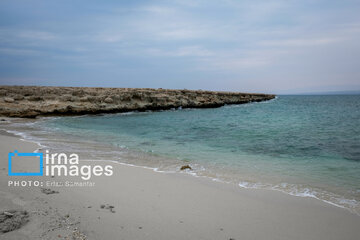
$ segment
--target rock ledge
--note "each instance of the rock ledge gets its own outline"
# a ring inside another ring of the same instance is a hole
[[[49,87],[27,86],[0,86],[0,116],[9,117],[22,117],[33,118],[39,116],[74,115],[126,112],[132,111],[163,110],[175,108],[208,108],[219,107],[228,104],[239,104],[263,101],[273,99],[276,95],[262,94],[212,91],[194,90],[177,90],[161,89],[139,88],[98,88],[76,87]]]

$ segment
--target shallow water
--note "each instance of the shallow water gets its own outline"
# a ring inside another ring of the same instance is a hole
[[[131,164],[153,167],[164,171],[178,171],[180,165],[190,164],[197,175],[207,176],[220,180],[237,184],[243,187],[256,187],[276,189],[300,196],[312,196],[358,212],[360,197],[360,95],[356,96],[280,96],[276,99],[267,102],[228,106],[212,109],[186,109],[170,111],[117,114],[75,117],[53,118],[27,125],[33,138],[55,148],[87,154],[87,158],[115,160]],[[72,142],[70,150],[68,142]]]

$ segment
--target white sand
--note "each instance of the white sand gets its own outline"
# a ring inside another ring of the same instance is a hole
[[[0,235],[0,239],[63,239],[67,236],[85,234],[88,239],[158,239],[228,239],[278,239],[337,240],[360,239],[360,217],[345,210],[311,198],[294,197],[280,192],[267,190],[247,190],[228,184],[215,182],[204,178],[197,178],[183,174],[173,174],[157,173],[149,169],[114,164],[114,175],[110,177],[98,177],[91,180],[95,182],[95,187],[50,187],[60,193],[47,195],[41,192],[39,187],[8,187],[8,181],[18,179],[24,180],[59,181],[69,180],[63,177],[7,177],[7,153],[16,149],[22,152],[33,152],[38,146],[32,143],[21,141],[17,138],[1,133],[0,140],[0,212],[11,209],[24,209],[30,213],[30,221],[20,229]],[[115,214],[107,209],[101,209],[100,204],[109,204],[114,206]]]

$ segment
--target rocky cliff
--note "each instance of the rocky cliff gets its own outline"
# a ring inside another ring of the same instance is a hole
[[[96,88],[74,87],[46,87],[24,86],[0,86],[0,116],[13,117],[31,117],[51,115],[73,115],[122,112],[132,111],[161,110],[176,108],[204,108],[219,107],[228,104],[239,104],[269,100],[275,97],[275,95],[226,92],[205,91],[199,90],[170,90],[166,89],[130,88]]]

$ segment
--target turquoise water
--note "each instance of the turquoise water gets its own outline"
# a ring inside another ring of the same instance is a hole
[[[360,198],[360,95],[356,96],[280,96],[276,99],[267,102],[228,106],[212,109],[183,109],[171,111],[118,114],[76,117],[58,118],[43,122],[40,124],[69,138],[99,143],[113,154],[114,160],[122,152],[138,153],[140,157],[125,157],[130,155],[121,155],[120,161],[138,165],[151,166],[159,169],[177,171],[182,164],[190,164],[196,174],[238,184],[243,187],[255,187],[276,189],[300,196],[311,196],[358,211]],[[112,154],[103,152],[107,157]]]

